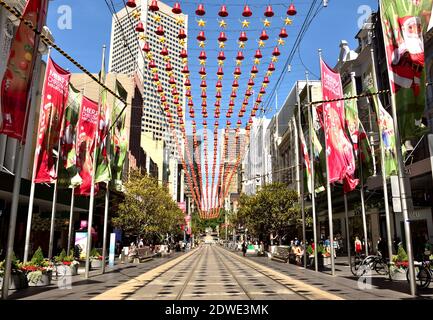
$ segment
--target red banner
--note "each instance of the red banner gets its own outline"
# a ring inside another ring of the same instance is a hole
[[[80,116],[78,124],[77,141],[77,167],[83,183],[79,187],[75,189],[77,194],[82,195],[90,195],[90,191],[92,182],[93,162],[95,144],[94,142],[98,119],[98,103],[83,96],[82,106],[80,112]]]
[[[27,124],[27,119],[26,115],[30,89],[39,41],[34,32],[21,21],[11,47],[6,70],[1,85],[1,104],[0,127],[0,132],[25,143]],[[45,20],[47,9],[47,0],[29,0],[23,12],[23,18],[30,22],[40,30]]]
[[[47,63],[44,86],[44,90],[42,98],[42,104],[40,112],[38,132],[36,148],[36,168],[35,183],[53,183],[57,178],[55,167],[53,150],[58,145],[60,136],[60,131],[62,127],[62,121],[65,109],[68,101],[69,85],[71,74],[49,59]]]
[[[344,129],[345,120],[344,105],[344,101],[326,102],[323,106],[323,113],[325,133],[326,151],[328,162],[328,179],[330,183],[337,182],[344,182],[346,192],[352,190],[356,187],[358,180],[354,179],[355,165],[355,160],[353,151],[353,147]],[[323,99],[325,100],[342,99],[344,95],[341,80],[340,74],[335,72],[327,66],[325,62],[321,59],[321,72]]]

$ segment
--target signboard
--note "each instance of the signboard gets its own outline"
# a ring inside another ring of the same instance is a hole
[[[115,251],[116,233],[111,233],[110,236],[109,254],[109,266],[112,267],[114,266],[115,252]]]
[[[87,232],[76,232],[75,237],[75,246],[78,246],[81,250],[80,255],[80,259],[85,259],[87,254]]]

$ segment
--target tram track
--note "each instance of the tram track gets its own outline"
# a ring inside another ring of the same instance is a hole
[[[278,284],[286,288],[295,294],[303,299],[310,300],[321,300],[325,299],[330,300],[344,300],[344,299],[336,295],[322,290],[310,285],[294,279],[279,272],[259,264],[251,261],[246,258],[241,257],[227,250],[222,248],[218,248],[217,251],[224,252],[223,254],[226,258],[233,261],[235,259],[242,264],[247,266],[255,271],[260,274],[264,276]]]
[[[181,288],[181,289],[174,300],[181,300],[182,296],[184,293],[187,287],[194,275],[199,265],[202,260],[204,253],[205,255],[204,250],[205,250],[202,246],[199,250],[201,251],[200,255],[197,259],[187,277],[187,278]]]
[[[203,245],[193,251],[166,263],[114,288],[113,288],[92,299],[124,300],[122,299],[163,300],[223,299],[230,300],[285,299],[292,300],[336,300],[341,298],[333,294],[294,279],[279,272],[242,257],[216,245]]]

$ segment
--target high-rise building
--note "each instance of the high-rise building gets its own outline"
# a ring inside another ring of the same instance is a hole
[[[152,75],[148,69],[148,63],[145,59],[146,53],[141,50],[147,40],[158,70],[158,75],[169,105],[171,114],[177,115],[177,111],[169,82],[170,78],[166,70],[166,62],[160,53],[165,45],[169,53],[170,63],[173,69],[173,77],[176,83],[181,105],[184,111],[186,104],[184,82],[182,71],[183,62],[179,56],[182,48],[178,40],[179,29],[184,29],[187,35],[188,16],[183,14],[172,14],[171,7],[158,0],[159,11],[153,12],[148,10],[149,0],[138,0],[136,9],[124,8],[117,12],[112,21],[111,40],[109,66],[109,72],[129,74],[137,70],[142,77],[143,85],[143,112],[141,126],[141,132],[152,132],[154,140],[164,140],[171,148],[173,154],[177,154],[176,142],[172,138],[167,120],[160,101],[160,97],[152,80]],[[173,119],[178,143],[183,147],[180,129],[180,119],[174,115]],[[165,42],[161,43],[160,38],[155,32],[158,26],[163,26]],[[140,37],[134,27],[141,21],[145,31],[141,34],[147,38]]]
[[[223,143],[225,135],[223,130],[221,136],[220,163],[223,163],[220,185],[218,186],[218,190],[224,189],[228,190],[226,199],[225,200],[226,206],[225,204],[226,209],[231,209],[236,210],[239,197],[242,189],[241,178],[242,165],[240,163],[235,172],[232,172],[235,168],[238,159],[242,160],[243,155],[244,157],[246,138],[245,133],[245,129],[241,129],[237,135],[236,133],[236,129],[230,129],[228,132],[228,147],[229,145],[224,156],[224,143]],[[225,173],[227,173],[227,182],[226,180],[223,187],[223,180],[222,182]],[[238,134],[239,140],[235,139]],[[230,183],[229,184],[230,176],[232,176]]]

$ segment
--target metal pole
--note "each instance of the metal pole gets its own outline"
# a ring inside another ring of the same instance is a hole
[[[369,250],[368,243],[368,235],[367,226],[366,213],[365,206],[364,187],[363,174],[361,158],[358,154],[358,159],[360,171],[360,182],[361,186],[360,190],[361,204],[362,217],[363,225],[363,229],[365,245],[365,253],[367,257],[368,255]],[[356,86],[355,73],[351,71],[350,77],[351,75],[351,79],[352,85],[355,91],[355,94],[357,94]],[[372,162],[375,162],[374,158]],[[356,98],[356,102],[357,104],[357,100]],[[373,171],[376,172],[376,170]],[[370,119],[371,121],[371,116]]]
[[[75,196],[74,194],[75,188],[72,188],[71,197],[70,212],[69,227],[68,236],[67,253],[68,257],[70,253],[71,242],[72,238],[72,228],[73,222],[74,206],[74,202]]]
[[[348,262],[349,268],[351,265],[351,253],[350,236],[349,227],[348,214],[348,210],[347,195],[348,194],[344,193],[344,197],[345,215],[345,223],[347,244]]]
[[[93,217],[94,205],[95,183],[95,179],[97,160],[96,158],[97,154],[98,145],[96,142],[95,145],[93,156],[92,178],[91,189],[90,199],[89,206],[88,227],[87,238],[87,250],[85,268],[85,278],[87,279],[89,278],[90,260],[90,254],[92,242],[92,234],[91,229],[92,231]],[[102,52],[102,64],[104,63],[105,57],[105,51],[106,47],[104,44]],[[98,131],[98,124],[97,122],[95,133],[95,142],[97,141]],[[98,114],[99,116],[101,105],[101,97],[99,97],[98,110]],[[101,69],[102,71],[102,66]]]
[[[227,245],[228,236],[228,232],[227,217],[227,211],[225,211],[225,240]]]
[[[25,241],[24,256],[23,261],[25,264],[28,260],[29,251],[30,247],[30,238],[32,221],[33,207],[34,201],[35,185],[34,181],[36,172],[36,166],[34,161],[32,179],[31,185],[28,212],[27,218],[26,233]]]
[[[23,162],[24,152],[25,146],[19,142],[19,145],[17,167],[15,174],[13,190],[13,194],[10,217],[7,247],[6,262],[4,275],[3,282],[2,295],[2,299],[7,299],[9,291],[9,285],[11,278],[11,265],[13,253],[15,234],[17,215],[19,199],[21,183],[22,166]]]
[[[334,254],[333,237],[334,239],[333,232],[332,209],[332,198],[330,186],[329,175],[329,166],[328,157],[326,153],[325,154],[326,165],[327,187],[327,192],[328,208],[329,230],[329,237],[331,245],[330,244],[331,264],[331,272],[332,276],[335,276],[335,261]],[[325,147],[326,145],[326,135],[327,129],[326,125],[325,112],[323,114],[323,123],[325,135]],[[322,51],[323,50],[319,49],[319,53],[320,61],[322,61]]]
[[[385,151],[384,146],[381,126],[379,125],[380,150],[381,152],[381,171],[383,188],[385,208],[386,218],[387,245],[388,248],[389,262],[392,262],[393,246],[392,242],[391,229],[391,215],[389,206],[387,180],[385,162]],[[372,68],[374,88],[378,90],[376,71],[375,61],[374,54],[374,49],[371,49],[371,54]],[[377,118],[380,119],[380,109]],[[379,99],[377,96],[378,101],[379,103]]]
[[[103,237],[102,259],[102,273],[105,273],[105,269],[106,263],[105,264],[106,259],[106,255],[107,235],[107,231],[108,217],[109,199],[110,195],[109,184],[108,181],[106,186],[107,188],[105,195],[105,199],[104,218]]]
[[[302,130],[301,108],[299,87],[299,83],[297,83],[296,86],[297,101],[298,107],[298,139],[296,140],[298,145],[298,157],[299,166],[297,166],[298,175],[297,173],[299,188],[299,198],[301,206],[302,223],[302,227],[304,247],[304,268],[307,268],[307,250],[306,231],[305,219],[304,196],[304,191],[303,168],[302,153],[303,155],[302,146],[301,135],[303,134]]]
[[[56,208],[57,200],[57,191],[58,185],[56,180],[54,184],[53,198],[52,203],[52,210],[50,228],[49,250],[48,254],[48,258],[51,259],[53,254],[54,233]],[[60,156],[58,156],[57,163],[56,174],[57,176],[59,163]]]
[[[38,160],[36,149],[35,151],[33,165],[31,185],[29,204],[28,211],[25,242],[23,262],[27,262],[29,253],[30,245],[30,238],[32,221],[33,207],[34,201],[35,185],[35,181],[37,162],[37,158]],[[47,77],[47,74],[45,74],[45,80],[43,84],[42,97],[44,96],[45,90],[45,85]],[[48,47],[47,61],[49,61],[51,53],[51,47]],[[41,98],[41,104],[39,120],[40,120],[43,108],[42,107],[43,102]],[[39,130],[39,124],[38,126],[38,132]]]
[[[315,184],[314,161],[313,136],[313,129],[314,131],[312,120],[312,111],[315,106],[311,104],[311,108],[308,104],[308,117],[309,135],[310,159],[311,175],[310,179],[312,203],[313,228],[313,241],[315,245],[314,256],[315,271],[318,272],[318,255],[317,251],[318,247],[317,238],[317,223],[315,203]],[[309,74],[307,71],[306,74],[307,100],[307,102],[309,104],[311,101],[309,85]]]
[[[397,150],[398,172],[402,211],[404,222],[404,228],[406,240],[406,249],[409,261],[410,287],[411,295],[416,295],[416,288],[415,277],[414,262],[412,246],[412,239],[410,227],[409,212],[408,205],[408,201],[411,195],[406,194],[406,190],[405,181],[406,178],[404,162],[401,149],[398,145],[396,149]],[[401,143],[401,141],[398,124],[397,115],[395,95],[391,93],[391,100],[392,112],[395,134],[397,143]]]
[[[402,151],[399,145],[397,145],[396,150],[397,159],[398,165],[398,174],[400,191],[402,211],[404,223],[404,227],[406,242],[406,249],[409,261],[409,271],[410,287],[411,295],[415,296],[417,292],[415,278],[414,261],[412,249],[412,240],[409,221],[408,206],[408,199],[411,195],[406,195],[405,176],[405,169],[404,160],[402,155]],[[397,117],[396,100],[395,94],[391,93],[391,101],[392,113],[395,135],[397,144],[402,144],[401,141]],[[390,78],[389,80],[390,88],[394,87]],[[389,65],[388,56],[386,55],[387,66]],[[379,1],[379,5],[381,6],[381,1]],[[386,31],[382,28],[383,33]],[[384,39],[387,36],[384,34]]]

